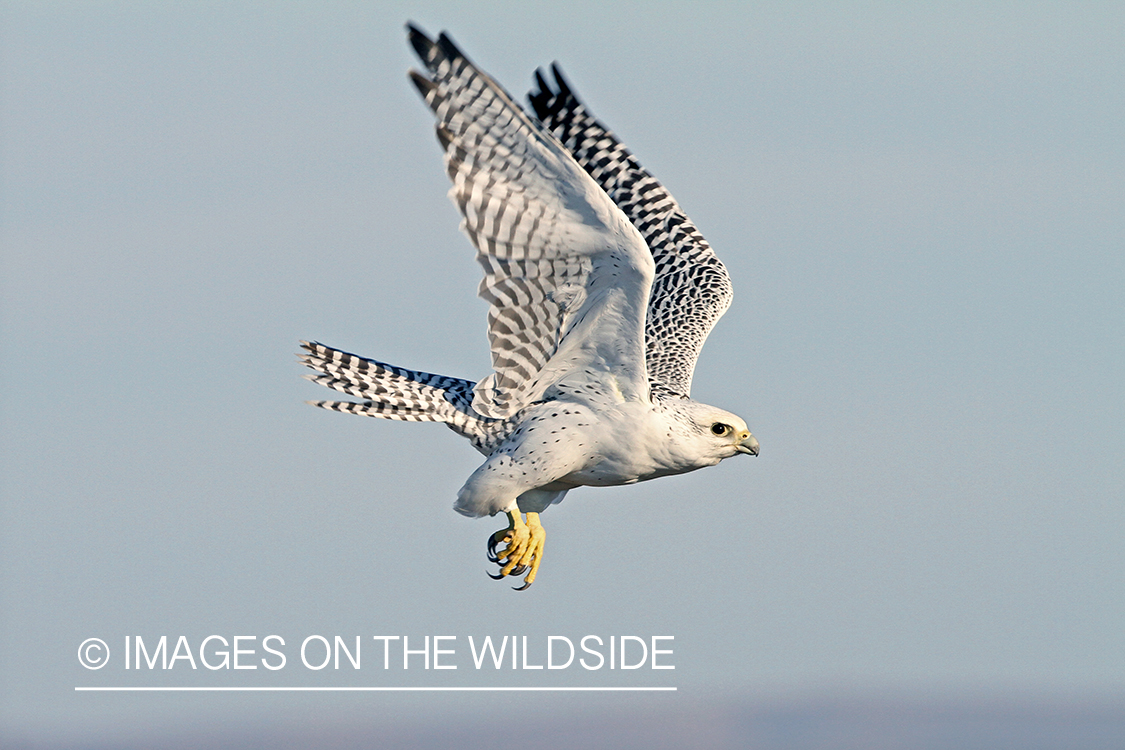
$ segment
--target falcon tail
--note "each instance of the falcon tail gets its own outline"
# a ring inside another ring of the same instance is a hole
[[[363,400],[359,402],[345,401],[308,401],[311,405],[340,412],[405,421],[427,421],[444,422],[457,432],[467,435],[475,432],[481,420],[471,409],[474,385],[472,381],[405,369],[331,348],[316,342],[301,341],[300,361],[317,374],[304,376],[311,381]]]

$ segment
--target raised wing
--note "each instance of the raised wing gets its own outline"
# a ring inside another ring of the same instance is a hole
[[[725,267],[667,190],[647,172],[606,127],[596,120],[574,94],[556,64],[552,66],[556,87],[550,87],[540,70],[536,72],[537,89],[528,96],[538,118],[573,155],[577,162],[591,175],[642,234],[655,261],[655,277],[648,305],[645,334],[647,369],[654,389],[685,397],[689,395],[695,364],[707,336],[732,301],[732,285]]]
[[[501,87],[469,61],[444,33],[435,42],[411,25],[408,37],[430,76],[411,71],[412,79],[436,117],[436,134],[444,149],[446,169],[453,185],[449,195],[464,217],[461,227],[475,246],[485,274],[477,293],[489,302],[488,329],[494,372],[475,386],[473,408],[484,417],[507,418],[563,379],[611,379],[627,399],[649,399],[643,339],[644,324],[654,263],[638,231],[556,140],[522,110]]]

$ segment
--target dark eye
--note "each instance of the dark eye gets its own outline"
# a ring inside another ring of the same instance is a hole
[[[722,423],[716,423],[711,426],[711,431],[715,436],[724,437],[729,435],[733,432],[733,428],[729,425]]]

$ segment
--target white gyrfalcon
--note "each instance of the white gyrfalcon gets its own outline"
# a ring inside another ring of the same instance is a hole
[[[623,485],[711,466],[738,454],[758,455],[759,445],[741,417],[688,398],[695,362],[706,337],[732,300],[731,284],[725,268],[670,195],[580,103],[555,65],[553,86],[537,71],[537,89],[528,96],[536,116],[529,115],[493,80],[470,62],[444,33],[435,41],[408,25],[408,38],[428,72],[409,75],[437,120],[435,127],[452,187],[450,194],[485,274],[477,293],[489,303],[487,322],[493,371],[477,383],[405,369],[305,341],[302,362],[317,372],[308,379],[362,400],[309,402],[330,410],[398,420],[444,422],[488,458],[459,490],[454,508],[469,517],[507,513],[509,525],[488,538],[489,559],[500,566],[497,578],[526,574],[521,590],[533,583],[543,557],[544,532],[538,514],[576,487]]]

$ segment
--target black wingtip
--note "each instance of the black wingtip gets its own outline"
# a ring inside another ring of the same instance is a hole
[[[407,22],[406,26],[409,41],[418,56],[424,61],[428,59],[430,51],[434,46],[434,42],[418,27],[411,22]]]
[[[573,91],[558,62],[551,63],[551,72],[555,80],[555,85],[550,85],[542,69],[537,69],[534,74],[534,79],[537,90],[532,90],[528,95],[528,99],[537,116],[541,121],[545,121],[561,112],[581,104]]]
[[[445,32],[441,32],[436,42],[437,45],[447,59],[452,60],[458,58],[464,58],[464,55],[450,36]]]
[[[530,104],[537,117],[541,120],[545,119],[549,111],[549,104],[552,97],[552,92],[545,78],[541,69],[537,69],[534,74],[535,83],[538,88],[533,90],[528,93],[527,97]]]
[[[538,87],[540,92],[545,93],[549,92],[549,88],[546,80],[543,74],[542,68],[537,68],[534,73],[535,82]]]
[[[418,56],[429,69],[434,70],[438,60],[444,59],[452,61],[459,58],[468,60],[450,36],[445,32],[440,32],[436,39],[429,38],[425,32],[411,22],[407,22],[406,27],[409,41]]]
[[[573,92],[565,76],[563,75],[561,67],[557,61],[552,63],[551,68],[558,87],[560,96],[565,97],[573,97]]]
[[[408,71],[408,76],[425,101],[430,91],[436,88],[436,84],[417,71],[412,69]]]
[[[444,152],[448,150],[453,139],[453,135],[448,129],[438,124],[435,127],[435,134]]]

